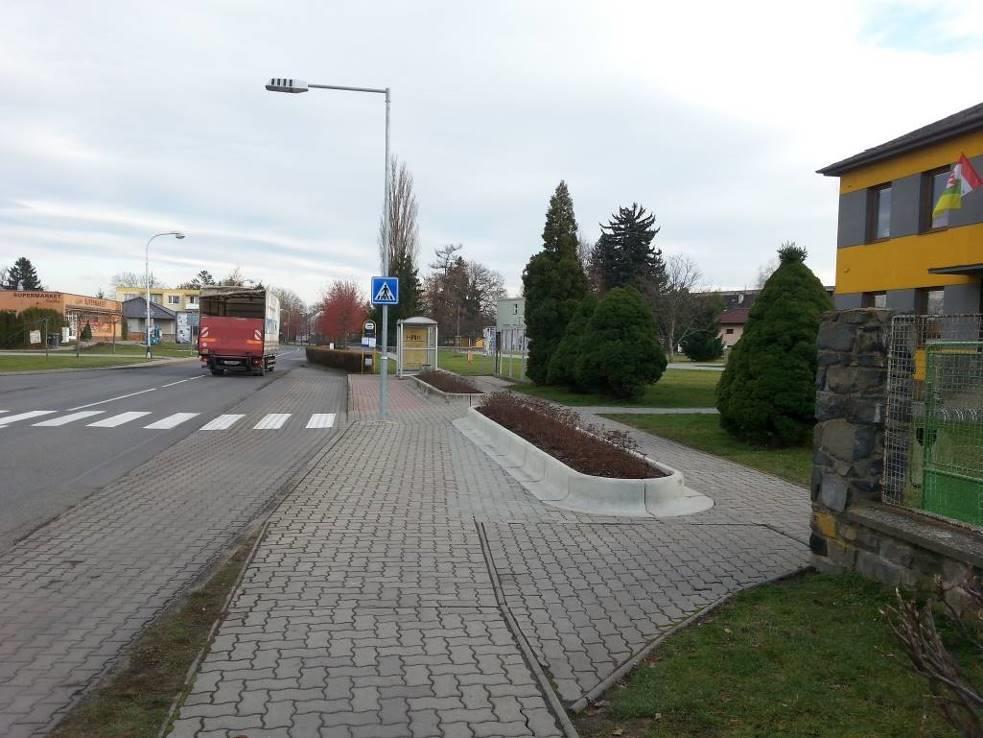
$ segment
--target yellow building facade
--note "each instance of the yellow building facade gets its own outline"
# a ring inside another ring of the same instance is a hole
[[[983,275],[983,187],[963,196],[960,208],[934,218],[932,212],[955,162],[964,154],[978,172],[983,173],[983,103],[819,170],[822,175],[840,177],[835,301],[837,308],[888,307],[902,312],[927,313],[981,313],[981,279]]]

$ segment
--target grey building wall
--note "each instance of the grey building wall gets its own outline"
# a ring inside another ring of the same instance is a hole
[[[944,293],[943,304],[945,313],[950,314],[975,313],[981,312],[981,283],[977,282],[973,284],[951,285],[944,287]]]
[[[837,244],[839,248],[863,244],[866,239],[866,219],[868,194],[866,189],[861,191],[848,193],[840,195],[838,221]]]
[[[893,181],[890,226],[890,237],[894,238],[918,234],[920,229],[921,195],[921,174],[916,174]]]
[[[834,294],[833,299],[835,309],[840,310],[854,309],[862,307],[863,293],[850,293],[846,294]]]
[[[899,312],[906,312],[908,313],[916,311],[917,293],[917,289],[907,289],[903,290],[890,290],[886,292],[887,308]]]

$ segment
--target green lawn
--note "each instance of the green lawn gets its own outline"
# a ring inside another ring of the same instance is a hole
[[[197,356],[197,351],[196,347],[183,344],[164,343],[152,346],[153,356],[180,357]],[[130,355],[145,356],[146,346],[138,344],[129,344],[117,343],[115,347],[115,355]],[[113,345],[107,342],[94,344],[81,350],[81,353],[94,353],[98,354],[113,353]]]
[[[449,348],[440,348],[438,356],[438,365],[441,369],[463,375],[492,375],[494,371],[494,356],[487,356],[478,350],[472,351],[472,361],[468,364],[467,357],[467,352]]]
[[[143,357],[131,356],[108,357],[96,356],[82,356],[78,358],[73,354],[50,353],[50,357],[46,360],[44,355],[0,355],[0,373],[20,371],[35,371],[49,369],[82,368],[97,368],[138,363],[144,361]]]
[[[954,736],[939,717],[924,681],[909,670],[907,661],[878,610],[893,603],[893,592],[855,576],[809,574],[741,593],[698,625],[692,625],[664,642],[628,679],[623,688],[612,688],[606,695],[609,705],[578,717],[578,729],[582,738],[598,738],[616,735],[625,738],[795,736]],[[946,629],[950,647],[978,684],[983,676],[983,664],[965,642],[955,642],[951,629]]]
[[[605,416],[617,421],[759,470],[770,473],[799,485],[808,487],[810,483],[812,452],[812,445],[782,449],[776,449],[754,446],[734,438],[719,427],[719,416],[699,414],[657,415],[612,414]]]
[[[638,407],[714,407],[716,401],[715,394],[720,372],[679,369],[667,369],[658,383],[647,386],[644,397],[639,401],[628,401],[615,399],[604,395],[575,393],[561,388],[528,384],[515,386],[515,391],[573,406],[615,406]]]

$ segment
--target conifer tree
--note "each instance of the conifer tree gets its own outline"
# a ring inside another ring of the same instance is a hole
[[[667,283],[666,267],[661,251],[652,247],[652,241],[661,228],[654,226],[655,214],[649,214],[643,206],[633,202],[631,207],[620,207],[612,216],[607,225],[601,225],[602,234],[595,247],[592,256],[592,263],[597,272],[602,292],[619,287],[634,287],[644,294],[650,295],[662,293]]]
[[[550,357],[555,351],[578,305],[587,293],[587,282],[578,255],[577,227],[572,200],[565,182],[561,181],[551,198],[542,238],[544,248],[530,259],[523,273],[523,286],[525,301],[526,336],[529,340],[529,353],[526,371],[528,377],[538,385],[547,382]]]
[[[39,279],[35,268],[29,259],[25,257],[19,257],[12,267],[8,269],[5,284],[6,289],[17,290],[21,284],[24,290],[39,290],[43,289]]]
[[[751,309],[743,335],[731,351],[718,387],[717,406],[722,427],[734,436],[753,443],[770,446],[787,446],[802,443],[809,437],[815,422],[815,382],[817,366],[817,335],[822,314],[833,306],[821,282],[804,263],[807,251],[790,242],[779,250],[780,265],[767,281]]]

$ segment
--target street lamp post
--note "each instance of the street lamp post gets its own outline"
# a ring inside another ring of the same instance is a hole
[[[391,224],[390,203],[391,192],[390,173],[390,113],[391,93],[390,88],[370,88],[307,83],[301,80],[282,78],[272,78],[266,85],[266,89],[273,92],[296,93],[308,92],[309,88],[381,94],[385,96],[385,168],[382,276],[389,276],[389,241]],[[382,420],[387,416],[388,393],[388,305],[382,304],[382,351],[381,351],[379,416]]]
[[[164,232],[155,234],[148,239],[145,250],[145,275],[146,297],[146,317],[145,328],[146,350],[146,359],[152,358],[150,333],[151,315],[151,303],[149,263],[149,253],[150,243],[156,238],[162,236],[173,236],[177,239],[181,239],[185,238],[184,233],[173,231],[171,232]]]

